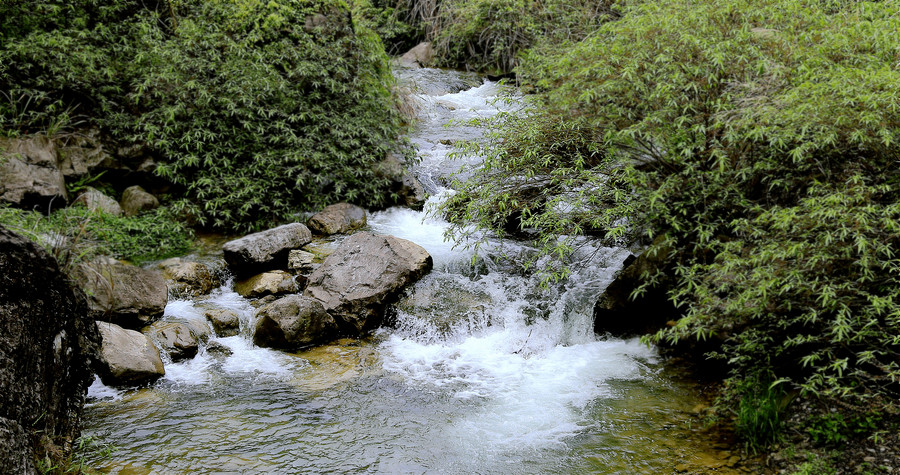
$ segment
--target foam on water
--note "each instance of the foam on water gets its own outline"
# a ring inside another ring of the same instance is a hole
[[[87,400],[95,402],[109,402],[119,400],[123,397],[124,391],[119,389],[114,388],[107,386],[101,381],[99,377],[95,375],[94,380],[88,389],[87,396]]]

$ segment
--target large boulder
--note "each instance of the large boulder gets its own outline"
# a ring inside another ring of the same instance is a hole
[[[631,299],[632,292],[641,285],[643,274],[651,275],[663,267],[672,250],[664,244],[663,239],[658,239],[640,256],[631,255],[626,258],[620,271],[598,299],[594,308],[594,332],[599,333],[607,333],[617,336],[630,336],[654,332],[662,327],[669,321],[678,318],[679,312],[668,299],[666,283],[650,288],[637,299]]]
[[[157,198],[151,194],[145,191],[142,187],[135,185],[124,190],[120,204],[125,216],[134,216],[146,211],[152,210],[159,207],[159,202]]]
[[[289,295],[264,306],[258,311],[254,337],[255,344],[259,346],[286,349],[295,349],[299,347],[326,341],[334,337],[338,329],[336,322],[325,310],[321,302],[304,296],[296,295]]]
[[[310,275],[308,285],[304,295],[321,301],[326,309],[341,325],[343,330],[358,333],[378,326],[382,321],[385,307],[407,286],[425,275],[432,267],[432,259],[425,249],[412,242],[392,236],[381,236],[366,232],[360,232],[349,237],[324,262],[321,267]]]
[[[428,66],[434,61],[435,53],[431,42],[421,42],[401,56],[400,59],[401,64],[412,67]]]
[[[97,351],[99,336],[88,312],[84,297],[73,289],[55,259],[40,247],[0,226],[0,465],[2,473],[35,473],[34,456],[43,457],[43,449],[67,456],[73,442],[78,436],[81,416],[87,388],[93,379],[90,363]],[[40,433],[52,437],[53,448],[44,443],[41,451],[36,450],[36,439]]]
[[[116,216],[123,216],[123,211],[118,202],[96,189],[88,186],[75,200],[74,203],[83,205],[92,211],[101,211],[108,214]]]
[[[189,324],[177,322],[156,322],[149,327],[148,335],[157,342],[162,350],[168,354],[172,361],[178,361],[184,359],[192,358],[197,354],[199,347],[199,342],[197,337]]]
[[[108,385],[137,385],[152,382],[166,374],[158,349],[147,336],[137,331],[129,330],[108,322],[95,322],[100,332],[102,341],[99,357],[98,374],[103,382]]]
[[[292,275],[284,271],[278,270],[266,272],[235,282],[234,289],[237,293],[246,298],[257,298],[264,297],[268,295],[276,295],[296,292],[300,290]]]
[[[0,202],[6,202],[18,207],[29,209],[37,209],[46,213],[53,208],[60,208],[66,206],[68,199],[63,174],[59,167],[57,150],[54,142],[45,136],[10,139],[0,138]]]
[[[199,296],[208,294],[221,283],[217,275],[213,272],[205,265],[199,262],[187,261],[180,258],[172,258],[164,261],[159,264],[164,276],[169,282],[169,293],[175,295],[182,295]]]
[[[292,249],[298,249],[312,241],[312,234],[306,226],[300,223],[292,223],[249,235],[228,242],[223,246],[224,258],[230,269],[240,275],[247,275],[266,270],[278,268],[282,269],[287,268],[287,254]]]
[[[366,211],[362,208],[358,206],[346,203],[338,203],[329,206],[309,219],[307,225],[313,232],[323,235],[342,234],[366,226]]]
[[[75,273],[79,284],[88,296],[90,312],[95,319],[118,324],[127,328],[139,328],[151,322],[163,314],[167,301],[167,287],[162,273],[156,270],[145,269],[108,258],[101,258],[93,261],[81,264],[77,268]]]
[[[105,170],[123,167],[104,147],[101,142],[100,133],[97,129],[86,129],[73,134],[67,134],[54,137],[57,148],[59,160],[59,167],[66,178],[72,180],[82,179],[93,176],[97,177]]]

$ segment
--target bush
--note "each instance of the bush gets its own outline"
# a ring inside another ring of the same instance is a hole
[[[244,231],[269,226],[301,211],[344,200],[374,207],[391,204],[388,179],[377,172],[376,165],[390,152],[406,153],[398,136],[404,128],[391,91],[392,79],[383,46],[377,36],[340,0],[197,0],[144,2],[121,0],[113,2],[40,0],[3,3],[0,15],[18,19],[3,29],[0,56],[0,88],[12,101],[0,107],[5,133],[31,133],[45,126],[62,109],[86,116],[122,143],[146,143],[164,158],[155,172],[186,189],[185,198],[173,204],[174,209],[194,215],[200,224],[219,229]]]
[[[549,167],[585,174],[548,193],[558,196],[602,189],[616,199],[611,205],[577,204],[604,225],[626,226],[628,232],[665,236],[656,245],[675,248],[667,273],[674,277],[670,297],[686,313],[676,326],[661,330],[651,341],[673,344],[686,338],[724,342],[712,356],[726,360],[735,383],[750,374],[766,374],[790,388],[825,396],[867,398],[877,394],[894,401],[900,393],[900,292],[898,250],[900,242],[900,48],[900,4],[896,2],[852,2],[784,0],[702,2],[667,0],[651,2],[634,1],[620,6],[622,18],[604,25],[569,51],[527,55],[519,76],[540,93],[529,119],[548,132],[539,142],[516,138],[493,142],[482,170],[489,174],[505,160],[516,160],[515,178],[502,174],[504,184],[487,184],[517,199],[517,208],[551,213],[526,223],[542,236],[585,233],[586,227],[556,225],[574,213],[565,207],[539,207],[549,199],[545,194],[522,192],[540,184]],[[477,216],[481,228],[496,231],[505,213],[500,200],[464,189],[452,209],[470,208],[466,214],[450,215],[461,230],[466,217]],[[593,167],[578,168],[578,155],[552,152],[554,144],[568,141],[556,131],[571,127],[585,131],[578,148],[605,158]],[[615,188],[604,187],[604,175],[616,175]],[[646,276],[650,286],[658,276]]]

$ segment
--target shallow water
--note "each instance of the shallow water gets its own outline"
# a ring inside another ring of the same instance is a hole
[[[392,309],[391,325],[362,340],[348,339],[294,354],[253,347],[250,337],[254,308],[226,285],[203,299],[170,301],[165,320],[202,320],[202,309],[211,305],[236,311],[242,320],[242,335],[214,340],[232,350],[230,357],[202,350],[192,361],[166,364],[166,376],[150,388],[124,391],[96,384],[90,389],[85,433],[118,446],[111,459],[91,459],[100,470],[118,473],[234,472],[238,473],[670,473],[674,470],[729,472],[725,465],[731,455],[712,436],[690,427],[702,402],[697,385],[639,341],[596,337],[591,328],[591,307],[627,255],[624,249],[606,248],[586,242],[579,259],[582,265],[565,284],[544,288],[517,264],[476,257],[443,239],[446,222],[411,210],[397,208],[373,214],[368,221],[372,231],[409,239],[425,247],[434,258],[435,269],[407,292]],[[457,73],[434,70],[400,70],[399,77],[417,91],[421,122],[412,138],[423,158],[416,172],[436,202],[447,192],[448,176],[472,159],[452,157],[446,141],[477,138],[479,130],[462,125],[443,127],[450,118],[459,121],[497,113],[492,101],[502,86]],[[503,251],[515,255],[530,251],[524,244],[508,243]]]

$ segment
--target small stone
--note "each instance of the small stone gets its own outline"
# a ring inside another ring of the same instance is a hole
[[[79,204],[84,206],[93,212],[100,211],[115,216],[123,216],[123,211],[118,202],[96,189],[88,186],[83,193],[79,195],[73,204]]]
[[[270,295],[276,295],[295,292],[299,291],[299,287],[291,275],[285,271],[277,270],[262,273],[244,280],[237,281],[234,286],[234,289],[237,293],[246,298],[258,298]]]
[[[239,316],[234,311],[223,309],[212,309],[205,312],[206,317],[212,325],[215,332],[218,336],[223,337],[233,336],[239,334],[240,324]]]

